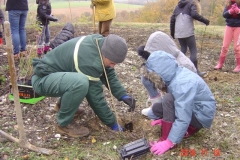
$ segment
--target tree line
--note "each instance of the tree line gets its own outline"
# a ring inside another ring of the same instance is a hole
[[[135,11],[128,12],[124,11],[118,13],[117,20],[122,21],[140,22],[151,23],[169,23],[170,19],[171,16],[176,5],[178,4],[179,0],[158,0],[154,2],[150,2],[146,3],[142,9]],[[215,25],[225,25],[225,20],[222,16],[225,4],[225,1],[221,0],[201,0],[200,3],[200,8],[199,13],[206,18],[210,20],[210,24]]]

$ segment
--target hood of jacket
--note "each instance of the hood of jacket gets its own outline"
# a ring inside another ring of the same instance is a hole
[[[148,39],[146,44],[144,50],[149,52],[150,53],[160,50],[164,51],[168,53],[170,53],[176,58],[178,55],[180,51],[175,43],[166,33],[159,31],[152,33]]]
[[[182,8],[187,4],[189,3],[189,0],[180,0],[178,3],[178,7],[181,8]]]
[[[172,55],[167,53],[163,51],[156,51],[152,53],[151,53],[147,61],[146,62],[146,68],[147,68],[149,72],[154,72],[158,74],[167,85],[169,84],[175,75],[179,67],[178,66],[176,59]]]

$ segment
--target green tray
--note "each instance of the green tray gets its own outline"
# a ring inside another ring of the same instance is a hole
[[[20,102],[23,103],[31,104],[35,104],[45,98],[45,96],[41,96],[41,97],[34,98],[22,99],[20,97]],[[14,96],[11,94],[9,94],[9,100],[14,101]]]

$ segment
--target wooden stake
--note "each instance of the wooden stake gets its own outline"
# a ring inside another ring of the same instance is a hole
[[[33,151],[38,152],[49,155],[53,153],[53,150],[46,149],[44,148],[40,148],[30,144],[27,140],[26,135],[24,129],[23,121],[22,116],[22,112],[20,104],[19,96],[19,92],[17,84],[17,78],[16,73],[14,60],[12,48],[12,43],[10,27],[10,23],[7,21],[5,21],[4,24],[5,32],[6,46],[6,50],[8,54],[8,59],[10,74],[11,77],[12,91],[14,98],[14,102],[17,120],[18,129],[19,133],[19,139],[16,138],[8,134],[1,130],[0,131],[0,135],[4,136],[5,137],[11,141],[18,143],[20,147],[21,147],[32,150]]]

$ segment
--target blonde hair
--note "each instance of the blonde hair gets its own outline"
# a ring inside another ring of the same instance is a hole
[[[197,7],[198,14],[202,15],[201,14],[201,5],[199,1],[198,0],[194,0]]]

